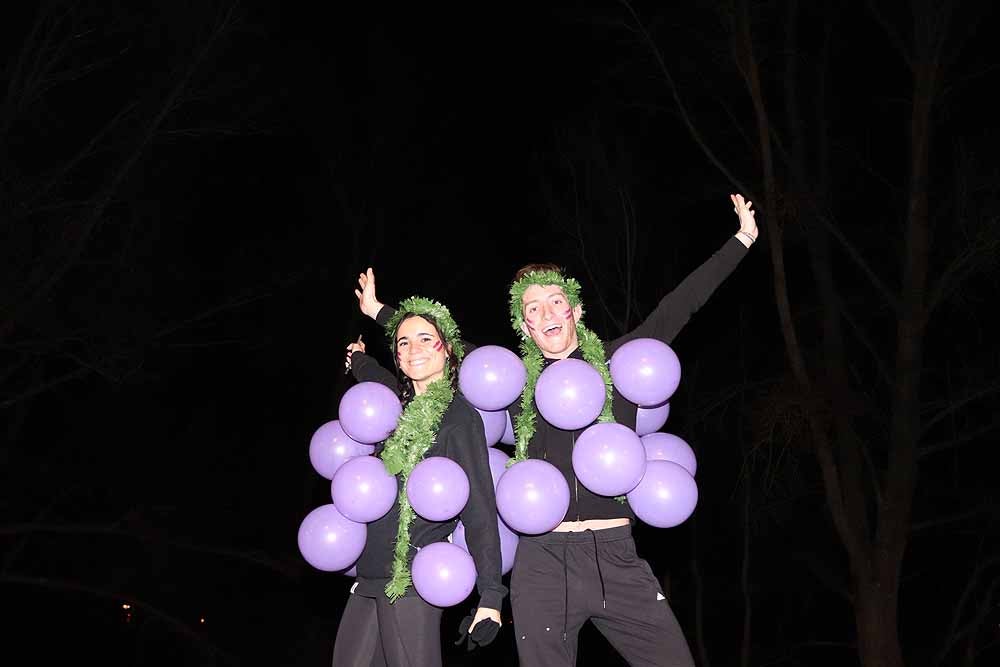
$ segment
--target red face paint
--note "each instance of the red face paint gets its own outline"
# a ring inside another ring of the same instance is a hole
[[[562,315],[564,319],[569,319],[572,313],[572,309],[568,309]]]
[[[442,341],[438,340],[434,342],[433,348],[436,352],[437,351],[441,350],[443,346]]]

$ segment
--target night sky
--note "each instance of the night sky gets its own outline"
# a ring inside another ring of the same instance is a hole
[[[668,9],[658,3],[413,3],[403,8],[370,3],[309,9],[260,3],[32,3],[0,19],[4,95],[0,113],[0,596],[2,648],[4,665],[93,660],[106,665],[327,665],[350,579],[310,568],[297,551],[296,530],[308,511],[329,501],[329,484],[309,465],[309,440],[353,382],[343,371],[343,348],[362,333],[376,359],[390,363],[383,332],[359,313],[353,292],[358,272],[374,266],[383,303],[420,293],[449,305],[467,340],[515,348],[505,293],[516,269],[527,262],[556,262],[581,281],[589,326],[609,340],[635,327],[660,299],[739,229],[728,195],[740,191],[753,200],[762,235],[741,264],[673,343],[684,372],[665,430],[685,438],[698,453],[699,506],[691,520],[669,531],[637,526],[638,550],[660,578],[701,667],[739,664],[746,639],[749,665],[859,665],[859,652],[848,558],[834,528],[805,414],[848,408],[853,431],[865,444],[864,476],[878,479],[890,462],[898,315],[867,274],[905,302],[906,237],[915,192],[927,193],[929,204],[928,301],[942,275],[947,286],[923,328],[920,459],[899,600],[899,639],[907,665],[995,665],[1000,658],[1000,515],[994,483],[999,329],[991,320],[998,279],[1000,176],[995,110],[985,99],[998,80],[991,2],[958,2],[948,24],[934,101],[927,182],[914,188],[909,131],[916,87],[902,51],[915,52],[924,2],[805,2],[750,5],[754,52],[774,132],[775,196],[769,209],[757,120],[736,47],[742,3],[699,1]],[[824,338],[824,293],[811,249],[818,237],[829,243],[850,395],[838,393]],[[776,304],[774,257],[768,236],[778,230],[792,313],[817,400],[796,387]],[[450,644],[471,600],[444,615],[445,664],[515,664],[511,624],[491,648],[468,656]],[[581,634],[580,665],[624,665],[592,627]],[[795,180],[795,118],[801,119],[805,185]],[[788,25],[796,25],[795,57],[789,58]]]

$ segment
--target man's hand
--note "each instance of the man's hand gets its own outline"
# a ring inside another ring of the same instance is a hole
[[[359,274],[358,282],[360,289],[355,289],[354,291],[359,303],[359,307],[362,313],[374,320],[383,306],[383,304],[376,299],[375,282],[373,270],[370,266],[366,272]]]
[[[747,247],[756,240],[758,233],[758,228],[754,217],[756,212],[751,209],[752,201],[745,201],[741,194],[731,194],[730,198],[734,206],[734,210],[739,218],[740,228],[736,235]]]

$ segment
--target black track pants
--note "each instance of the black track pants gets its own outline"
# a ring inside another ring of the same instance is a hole
[[[511,600],[519,659],[522,667],[575,666],[579,629],[589,619],[631,666],[693,667],[694,663],[687,642],[648,564],[637,556],[629,525],[604,530],[569,533],[549,533],[536,537],[521,536],[511,578]]]
[[[346,606],[339,625],[334,648],[333,667],[439,667],[441,663],[441,646],[440,623],[442,610],[427,603],[417,596],[401,598],[391,605],[387,597],[370,598],[352,594]]]

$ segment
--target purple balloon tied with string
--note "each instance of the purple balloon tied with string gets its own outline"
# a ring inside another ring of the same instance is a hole
[[[565,477],[554,465],[539,459],[528,459],[514,464],[501,476],[496,489],[496,499],[498,512],[506,524],[515,531],[525,534],[540,534],[550,531],[562,522],[569,507],[570,493]]]
[[[668,528],[681,524],[691,516],[697,504],[698,496],[698,489],[694,478],[680,465],[670,461],[656,460],[647,462],[645,474],[640,482],[626,497],[631,507],[639,519],[653,527]]]
[[[309,449],[309,456],[311,464],[318,473],[325,478],[331,480],[339,467],[355,456],[371,454],[374,450],[374,446],[357,442],[348,436],[340,424],[339,420],[332,420],[319,427],[311,437]]]
[[[473,559],[464,549],[449,542],[436,542],[421,548],[414,557],[411,568],[412,581],[417,593],[429,604],[440,607],[449,607],[459,604],[469,596],[475,586],[476,572]]]
[[[315,568],[323,571],[334,572],[345,570],[354,564],[363,551],[367,535],[367,528],[365,524],[352,521],[339,512],[333,504],[326,504],[314,509],[304,518],[299,527],[297,541],[300,552],[304,559]]]
[[[660,405],[646,408],[642,407],[637,407],[636,424],[636,432],[640,437],[657,431],[665,425],[670,412],[670,405],[669,401]]]
[[[575,442],[572,453],[572,463],[578,482],[595,494],[606,496],[616,496],[624,494],[631,490],[638,484],[644,473],[646,464],[646,453],[639,436],[631,429],[618,423],[599,423],[591,426],[582,432]]]
[[[347,518],[360,523],[367,523],[377,520],[386,514],[397,501],[398,485],[396,477],[388,473],[383,462],[374,456],[358,456],[348,461],[337,471],[331,483],[331,497],[335,506]]]
[[[670,346],[663,342],[652,338],[636,338],[622,345],[612,355],[609,366],[611,377],[614,385],[625,399],[644,407],[660,405],[669,399],[677,389],[681,376],[680,360]]]
[[[492,447],[498,443],[503,435],[506,424],[508,419],[506,410],[490,411],[483,410],[476,408],[483,422],[487,446]]]
[[[346,391],[339,404],[338,415],[341,426],[347,435],[356,441],[365,444],[372,444],[380,442],[388,438],[396,427],[397,421],[402,411],[402,405],[397,395],[386,386],[375,382],[360,382]]]
[[[516,354],[504,347],[492,345],[485,345],[477,348],[465,356],[459,369],[459,387],[462,393],[473,406],[485,411],[498,411],[506,408],[520,395],[526,381],[527,371],[522,361]]]
[[[406,484],[406,493],[411,506],[416,513],[429,521],[446,521],[458,515],[467,503],[470,491],[470,487],[468,477],[460,465],[451,459],[441,456],[427,457],[416,465],[408,476]]]
[[[692,477],[696,475],[697,463],[694,451],[683,439],[673,434],[656,432],[646,435],[641,438],[646,454],[646,460],[660,460],[671,461],[685,468]]]
[[[535,402],[539,412],[546,421],[560,429],[573,430],[583,428],[593,423],[602,412],[606,396],[606,389],[602,375],[587,362],[577,359],[568,358],[557,361],[546,368],[539,376],[535,389]]]
[[[516,533],[510,530],[498,515],[497,520],[502,564],[501,571],[501,575],[505,575],[512,569],[519,539]],[[452,543],[460,547],[468,552],[470,551],[466,540],[466,530],[463,522],[459,521],[452,535]]]

